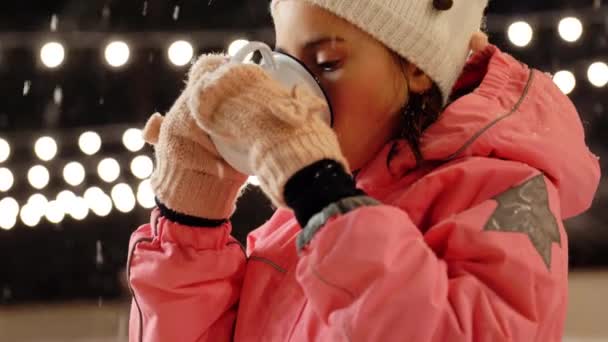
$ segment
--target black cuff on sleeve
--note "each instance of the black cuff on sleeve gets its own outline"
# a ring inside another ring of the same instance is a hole
[[[345,171],[344,167],[338,162],[333,160],[325,159],[304,168],[291,177],[285,185],[284,196],[286,204],[295,212],[295,215],[301,227],[305,227],[311,217],[321,211],[326,207],[331,204],[345,198],[355,196],[364,195],[365,193],[357,188],[353,177]]]
[[[171,221],[179,224],[188,226],[194,228],[215,228],[220,226],[228,222],[228,219],[216,220],[209,219],[197,217],[179,213],[167,207],[160,202],[158,198],[155,197],[156,204],[160,210],[161,216],[165,217]]]

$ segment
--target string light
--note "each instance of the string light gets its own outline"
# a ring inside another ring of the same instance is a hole
[[[144,147],[145,143],[142,136],[142,130],[134,128],[128,128],[124,133],[122,137],[123,144],[128,150],[132,152],[136,152],[140,150]]]
[[[563,93],[567,95],[571,93],[574,89],[576,85],[576,78],[572,72],[565,70],[561,70],[554,74],[553,80]]]
[[[88,131],[81,134],[78,141],[79,147],[84,154],[89,155],[93,155],[99,151],[101,147],[101,138],[96,132]]]
[[[111,191],[111,197],[117,210],[123,213],[127,213],[134,209],[136,200],[132,190],[127,184],[121,183],[114,186]]]
[[[7,168],[2,167],[1,169],[0,167],[0,192],[6,192],[11,189],[14,183],[14,178],[12,172]]]
[[[567,17],[559,21],[558,27],[558,31],[561,38],[565,41],[570,43],[575,42],[581,38],[583,31],[583,26],[581,22],[578,18],[572,17]]]
[[[40,165],[36,165],[31,168],[28,172],[28,180],[31,186],[39,190],[44,188],[49,182],[49,178],[50,178],[48,170],[44,166]]]
[[[245,46],[251,42],[245,39],[238,39],[229,44],[228,53],[230,56],[234,56]],[[253,53],[251,53],[246,56],[245,61],[250,61],[253,57]]]
[[[75,162],[70,162],[64,167],[63,171],[63,175],[65,180],[69,185],[76,186],[80,185],[84,181],[85,177],[85,170],[81,163]]]
[[[89,208],[93,208],[95,206],[95,202],[104,195],[104,192],[98,187],[91,187],[86,190],[83,197],[87,203],[87,204]]]
[[[603,62],[595,62],[589,66],[587,73],[588,78],[590,83],[594,86],[600,88],[606,86],[608,83],[608,65]]]
[[[50,161],[56,156],[57,152],[57,145],[56,141],[51,137],[45,136],[38,139],[35,143],[34,148],[35,152],[39,159],[46,161]]]
[[[100,188],[96,187],[91,187],[84,192],[84,198],[89,208],[98,216],[103,217],[108,216],[112,209],[112,202],[109,196],[106,195]]]
[[[65,217],[65,213],[62,206],[58,201],[54,200],[49,202],[46,208],[45,212],[45,216],[48,221],[52,223],[57,224],[61,222],[64,218]]]
[[[150,184],[150,180],[147,179],[141,182],[138,187],[137,194],[137,200],[140,205],[141,206],[146,209],[150,209],[155,206],[154,195],[153,191]]]
[[[508,35],[509,39],[515,46],[520,47],[526,47],[531,41],[533,37],[533,30],[531,26],[527,22],[523,21],[519,21],[511,24],[508,29]]]
[[[74,205],[74,202],[76,198],[76,195],[72,192],[68,190],[63,190],[56,196],[56,200],[59,205],[60,205],[61,209],[64,213],[67,213],[70,208]]]
[[[9,230],[13,228],[16,224],[17,216],[19,215],[20,209],[17,201],[11,197],[7,197],[0,200],[0,213],[2,213],[0,216],[0,228],[5,230]]]
[[[20,219],[26,226],[31,227],[38,225],[44,212],[44,208],[37,207],[31,203],[28,203],[22,207],[20,213]]]
[[[27,199],[29,200],[25,203],[30,205],[34,208],[36,212],[40,213],[42,215],[46,210],[48,204],[48,200],[47,199],[44,195],[37,193],[32,195]]]
[[[143,155],[135,157],[132,161],[130,165],[133,175],[140,179],[146,179],[152,174],[154,166],[152,161],[150,157]]]
[[[116,68],[124,66],[128,62],[130,55],[130,50],[128,44],[124,42],[120,41],[115,41],[110,43],[106,46],[105,53],[106,62],[112,67]]]
[[[97,203],[92,207],[92,211],[98,216],[103,217],[109,215],[112,210],[113,206],[112,201],[110,197],[104,193],[99,198]]]
[[[47,67],[52,69],[56,68],[62,64],[64,60],[65,56],[65,50],[62,44],[55,42],[49,42],[44,44],[40,51],[40,58],[43,64]]]
[[[15,216],[4,215],[0,215],[0,228],[4,230],[10,230],[16,225],[17,217]]]
[[[108,183],[114,182],[118,178],[120,174],[120,165],[115,159],[111,158],[106,158],[99,162],[97,170],[100,178],[104,181]]]
[[[68,214],[73,218],[76,220],[84,220],[87,216],[89,212],[89,209],[85,200],[81,197],[75,197],[73,201],[72,207],[68,210]]]
[[[0,163],[4,162],[9,158],[11,151],[10,144],[5,140],[1,138],[0,139]]]
[[[8,216],[14,216],[18,215],[19,211],[19,206],[17,201],[11,197],[6,197],[1,200],[0,201],[0,211],[4,215],[0,215],[1,216],[5,215]]]
[[[183,66],[187,64],[192,60],[194,52],[192,45],[186,41],[181,40],[179,41],[173,42],[170,46],[168,50],[168,56],[170,61],[176,66]]]

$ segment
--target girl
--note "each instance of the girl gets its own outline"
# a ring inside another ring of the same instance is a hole
[[[254,65],[229,65],[224,55],[203,55],[190,71],[186,88],[165,117],[155,114],[143,130],[146,140],[155,145],[157,166],[151,181],[158,203],[149,222],[132,234],[127,272],[133,293],[129,340],[133,341],[561,341],[567,302],[568,244],[562,221],[588,209],[600,178],[598,162],[585,145],[583,129],[574,107],[546,75],[513,59],[477,35],[488,0],[274,0],[271,5],[276,31],[276,47],[304,61],[327,92],[335,116],[333,130],[318,118],[327,105],[300,86],[286,90]],[[245,252],[231,235],[230,216],[246,176],[232,169],[218,154],[206,134],[218,135],[245,149],[263,190],[279,208],[268,222],[249,235]]]

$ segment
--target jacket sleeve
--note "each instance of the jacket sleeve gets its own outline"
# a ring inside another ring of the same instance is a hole
[[[350,211],[344,209],[348,204],[338,205],[337,215],[325,213],[329,218],[322,227],[314,227],[315,216],[299,238],[300,258],[297,270],[297,278],[317,315],[338,335],[333,339],[355,341],[561,341],[567,297],[567,239],[559,215],[556,190],[552,183],[537,171],[523,164],[507,161],[490,162],[478,160],[448,167],[427,176],[412,187],[429,189],[418,193],[427,195],[411,201],[412,217],[400,207],[381,204],[360,206]],[[423,234],[421,226],[429,227]],[[412,189],[410,197],[418,190]]]
[[[230,236],[231,227],[228,222],[217,228],[187,227],[170,221],[161,215],[156,208],[151,214],[151,223],[142,226],[133,233],[130,241],[128,267],[128,277],[133,297],[130,316],[129,333],[129,341],[230,341],[232,337],[237,305],[245,269],[245,255],[239,243]]]

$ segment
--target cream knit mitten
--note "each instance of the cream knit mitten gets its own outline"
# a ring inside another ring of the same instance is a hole
[[[292,89],[287,89],[271,78],[261,67],[251,64],[242,64],[236,65],[226,64],[214,72],[205,75],[197,82],[190,99],[190,109],[200,126],[212,136],[218,136],[231,141],[237,146],[249,150],[250,165],[259,179],[261,188],[277,206],[285,206],[283,195],[285,184],[294,174],[303,168],[323,159],[330,159],[338,161],[349,171],[348,164],[341,152],[337,138],[333,131],[321,118],[319,112],[329,110],[324,101],[313,94],[304,86],[297,86]]]
[[[156,157],[156,167],[151,179],[151,185],[156,196],[165,206],[179,213],[209,219],[224,219],[230,217],[234,211],[236,199],[247,177],[230,167],[217,152],[207,133],[197,125],[188,107],[188,101],[194,84],[200,79],[215,70],[228,59],[224,55],[203,55],[190,70],[188,83],[186,88],[169,111],[164,117],[157,113],[150,118],[144,129],[144,139],[154,146]]]

